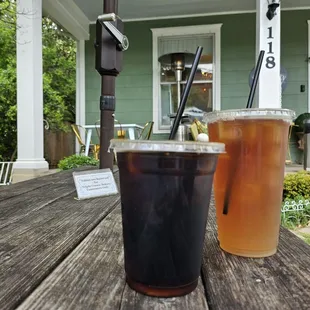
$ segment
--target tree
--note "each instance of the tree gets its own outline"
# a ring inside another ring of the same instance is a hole
[[[75,73],[76,67],[76,45],[74,40],[58,25],[48,18],[44,17],[43,20],[43,82],[44,108],[44,116],[49,123],[51,129],[64,129],[64,122],[74,122],[75,118],[75,85],[76,77]]]
[[[14,36],[15,38],[15,15],[14,4],[8,1],[2,1],[0,4],[0,91],[0,135],[1,139],[0,142],[0,159],[7,160],[12,154],[16,145],[16,50]]]
[[[44,117],[49,123],[51,130],[62,130],[66,129],[64,122],[74,122],[75,117],[75,40],[68,35],[65,30],[45,16],[42,21],[43,41],[43,87],[44,109]],[[15,38],[16,36],[16,8],[15,1],[10,0],[0,1],[0,121],[0,160],[6,160],[11,157],[16,147],[17,138],[16,121],[16,44]],[[22,12],[19,14],[28,14]]]

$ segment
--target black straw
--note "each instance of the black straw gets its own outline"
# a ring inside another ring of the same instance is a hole
[[[238,154],[236,154],[236,158],[230,173],[229,177],[224,201],[223,214],[226,215],[228,214],[229,204],[231,197],[232,187],[235,174],[236,174],[240,158],[241,148],[242,147],[239,147],[238,152]],[[254,78],[251,87],[246,108],[252,108],[256,90],[258,82],[262,64],[265,52],[266,51],[262,50],[259,55],[254,74]]]
[[[223,214],[226,215],[228,214],[229,205],[231,197],[232,190],[234,177],[237,171],[238,166],[240,157],[241,149],[241,147],[239,147],[238,150],[238,154],[236,154],[236,160],[234,164],[233,162],[233,166],[231,169],[230,174],[228,179],[228,183],[226,187],[226,191],[225,195],[224,202]]]
[[[259,55],[257,63],[254,74],[253,83],[252,83],[247,103],[246,108],[252,108],[255,95],[255,93],[257,86],[261,69],[262,64],[265,52],[266,51],[262,50]]]
[[[179,107],[169,136],[169,140],[173,140],[176,134],[182,117],[191,88],[197,69],[200,59],[202,53],[203,47],[199,46],[198,45],[196,52],[189,77],[182,95]]]

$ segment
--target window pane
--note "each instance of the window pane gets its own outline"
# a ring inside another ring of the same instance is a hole
[[[198,67],[187,103],[185,113],[197,118],[201,119],[204,112],[212,111],[213,105],[212,99],[213,75],[213,65],[214,57],[213,53],[214,47],[214,34],[200,34],[198,35],[186,35],[170,37],[165,37],[159,38],[158,45],[158,52],[160,68],[160,81],[161,97],[160,116],[159,123],[162,128],[169,128],[171,124],[169,114],[176,113],[179,104],[178,99],[177,77],[179,72],[176,72],[175,68],[180,67],[181,77],[181,94],[189,75],[197,46],[202,46],[203,50]]]
[[[194,80],[197,81],[209,80],[213,80],[213,38],[211,41],[209,37],[205,37],[205,45],[208,45],[208,48],[203,50],[203,51]],[[176,82],[176,74],[174,70],[170,61],[172,62],[172,58],[166,57],[164,63],[161,58],[160,69],[161,67],[160,74],[160,78],[161,82]],[[182,82],[187,80],[191,70],[191,67],[194,55],[192,53],[192,57],[188,58],[184,65],[184,71],[182,71]],[[177,40],[189,40],[182,37]],[[180,52],[177,50],[175,50],[175,53]]]
[[[213,59],[212,55],[202,55],[196,73],[194,80],[197,81],[209,80],[213,80]],[[187,80],[191,70],[191,66],[187,67],[186,67],[184,72],[182,76],[183,80]]]
[[[172,36],[168,36],[160,37],[158,40],[159,45],[158,46],[158,55],[160,56],[172,53],[188,53],[195,54],[196,50],[199,45],[203,47],[204,54],[212,54],[212,50],[213,34],[197,34],[195,35],[188,35]]]
[[[174,94],[172,94],[173,90],[177,87],[173,88],[172,89],[171,85],[162,85],[161,88],[161,119],[159,123],[162,125],[170,125],[170,120],[169,115],[171,112],[171,110],[176,103],[173,102],[176,98]]]
[[[202,81],[206,80],[211,81],[213,80],[213,63],[204,63],[200,62],[194,78],[195,81]],[[176,82],[175,72],[173,71],[169,68],[161,66],[161,82]],[[190,66],[189,68],[185,68],[185,69],[182,73],[182,80],[183,82],[187,81],[188,78],[191,70]]]
[[[193,84],[189,95],[184,113],[188,114],[201,119],[204,112],[208,112],[212,111],[213,104],[212,101],[212,83],[201,83],[197,84]],[[161,125],[170,125],[170,120],[168,115],[171,113],[176,113],[178,106],[177,85],[173,84],[174,85],[161,85],[161,121]]]

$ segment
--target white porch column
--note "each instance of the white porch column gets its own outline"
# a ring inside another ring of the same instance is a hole
[[[43,94],[42,61],[42,0],[23,0],[17,2],[17,101],[17,160],[14,164],[13,182],[24,180],[40,175],[48,170],[48,164],[44,158],[43,130]]]
[[[280,5],[276,10],[276,14],[271,21],[266,16],[268,9],[268,0],[256,0],[257,5],[256,26],[256,60],[260,51],[261,50],[265,50],[265,55],[260,74],[259,83],[257,87],[257,104],[259,108],[282,108],[281,95],[281,82],[280,71],[281,37],[280,39],[281,16]],[[269,0],[270,4],[273,0]]]
[[[76,61],[76,124],[81,125],[81,126],[85,125],[85,41],[83,40],[79,40],[78,42],[77,40]],[[76,138],[76,153],[79,153],[80,147],[78,142]]]

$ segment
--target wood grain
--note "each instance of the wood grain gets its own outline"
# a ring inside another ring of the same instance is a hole
[[[201,280],[197,289],[192,293],[183,297],[166,299],[149,297],[138,293],[130,289],[125,283],[125,279],[123,263],[123,246],[120,205],[100,223],[66,259],[36,290],[17,310],[72,309],[76,310],[83,309],[120,309],[124,310],[155,309],[208,309]]]
[[[56,172],[56,173],[36,178],[6,186],[0,186],[0,202],[4,200],[12,198],[40,188],[48,190],[50,184],[54,184],[58,182],[62,182],[67,179],[72,179],[72,171],[79,171],[92,170],[97,169],[96,167],[88,166],[87,167],[83,166],[83,167],[76,168],[74,169]],[[118,168],[115,166],[112,172],[117,172]]]
[[[61,171],[50,175],[44,176],[26,181],[20,182],[18,183],[5,186],[0,186],[0,201],[1,201],[27,193],[39,188],[48,188],[49,185],[57,182],[62,181],[65,179],[72,178],[72,171]]]
[[[28,216],[32,213],[35,214],[39,209],[43,208],[56,201],[70,194],[75,193],[75,189],[72,176],[68,176],[56,182],[52,183],[48,183],[48,185],[39,187],[31,191],[27,191],[21,195],[12,196],[9,200],[0,201],[0,229],[13,223],[17,221],[23,217]]]
[[[304,242],[286,229],[281,228],[279,248],[277,254],[268,258],[260,259],[245,258],[232,255],[225,252],[220,249],[217,241],[217,235],[214,202],[212,199],[212,205],[208,222],[204,251],[203,268],[203,276],[206,286],[208,302],[211,309],[247,309],[245,310],[254,309],[262,310],[279,309],[283,310],[288,309],[310,309],[310,247]]]
[[[286,229],[281,228],[279,249],[276,255],[262,259],[254,259],[238,257],[224,252],[218,247],[214,202],[212,198],[206,236],[202,269],[203,285],[201,279],[196,290],[185,297],[164,299],[145,296],[130,289],[125,282],[121,216],[119,195],[82,201],[74,201],[74,187],[72,179],[49,183],[51,193],[46,193],[39,188],[33,189],[33,196],[39,198],[37,203],[29,192],[20,195],[29,199],[32,203],[24,203],[24,210],[15,211],[18,206],[24,200],[14,196],[0,203],[0,238],[0,309],[14,309],[18,306],[18,310],[65,309],[119,309],[123,310],[164,309],[216,309],[260,310],[268,309],[310,309],[310,247],[300,239]],[[5,201],[10,202],[14,207],[5,206]]]
[[[123,295],[122,301],[121,305],[120,310],[143,310],[147,309],[166,310],[174,309],[175,310],[195,310],[193,309],[202,310],[209,309],[208,307],[204,289],[201,279],[199,279],[198,285],[195,291],[185,296],[173,298],[160,298],[148,297],[140,294],[132,290],[126,285]]]
[[[119,202],[119,195],[78,201],[74,199],[76,195],[72,178],[71,181],[62,183],[63,189],[58,188],[59,183],[50,183],[49,190],[54,192],[56,200],[44,204],[44,198],[37,194],[39,189],[26,193],[24,197],[34,200],[33,211],[30,204],[26,207],[28,211],[23,212],[22,216],[17,213],[12,212],[10,208],[5,210],[7,218],[12,220],[9,226],[2,222],[0,230],[0,309],[15,309],[51,272],[98,224]],[[53,196],[41,191],[41,196],[45,196],[49,199]],[[13,198],[1,203],[15,201]],[[37,204],[34,198],[38,198],[41,202]],[[66,191],[72,192],[66,196]]]

